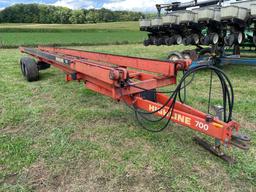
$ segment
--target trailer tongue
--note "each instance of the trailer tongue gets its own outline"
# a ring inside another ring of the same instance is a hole
[[[207,135],[215,139],[215,144],[211,145],[206,141],[198,137],[195,137],[196,142],[214,154],[230,163],[234,163],[234,159],[224,154],[221,150],[221,145],[228,146],[232,145],[246,150],[250,141],[249,137],[239,134],[239,124],[232,120],[232,111],[234,99],[232,86],[226,75],[220,70],[214,66],[204,65],[189,69],[192,62],[191,60],[179,60],[171,62],[133,57],[122,56],[110,54],[82,51],[70,49],[47,47],[29,48],[21,47],[20,51],[31,56],[21,58],[20,63],[22,72],[28,81],[34,81],[39,79],[39,70],[50,68],[51,65],[60,69],[66,74],[66,81],[76,80],[84,83],[85,87],[101,94],[111,97],[116,100],[122,100],[134,111],[138,120],[142,119],[154,123],[167,119],[166,124],[162,128],[153,129],[146,127],[141,123],[143,127],[150,131],[157,132],[166,128],[170,121],[184,126]],[[186,88],[189,83],[185,83],[186,78],[197,72],[198,70],[210,70],[218,76],[221,82],[223,90],[223,107],[216,108],[217,116],[215,117],[197,110],[183,103],[180,92]],[[174,91],[170,92],[170,97],[156,90],[161,87],[176,84],[176,76],[178,71],[186,71],[183,77]],[[157,119],[153,120],[148,118],[148,115],[155,115]],[[181,101],[177,101],[179,97]]]

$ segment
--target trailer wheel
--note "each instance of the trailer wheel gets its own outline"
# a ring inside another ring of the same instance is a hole
[[[210,37],[208,35],[204,37],[202,41],[204,42],[201,44],[205,45],[209,45],[210,43]]]
[[[27,57],[22,57],[20,60],[21,71],[23,75],[29,82],[36,81],[39,79],[39,72],[38,67],[36,61],[31,58]]]
[[[192,36],[193,44],[197,45],[198,43],[199,45],[200,39],[200,38],[198,34],[193,34]]]
[[[176,35],[175,38],[175,42],[177,45],[181,45],[183,41],[183,39],[181,35]]]
[[[177,52],[171,52],[168,56],[168,60],[171,61],[176,61],[182,59],[183,59],[183,57],[181,53]]]
[[[255,46],[256,44],[256,35],[253,36],[253,42]]]
[[[225,44],[230,47],[234,45],[235,44],[240,44],[237,42],[242,39],[240,39],[241,36],[234,34],[230,34],[230,35],[225,37],[224,40]],[[239,40],[238,39],[239,37]]]
[[[214,33],[210,34],[210,39],[212,44],[215,45],[219,42],[219,35],[217,33]]]
[[[150,39],[146,39],[146,41],[145,39],[143,43],[144,45],[145,46],[149,46],[151,44],[151,40]]]
[[[172,45],[169,37],[165,37],[164,40],[165,45],[169,45],[168,46]]]
[[[193,61],[198,59],[198,56],[196,51],[194,50],[186,50],[181,53],[184,60],[185,59],[191,59]]]
[[[26,58],[21,58],[20,61],[20,66],[22,74],[25,78],[26,75],[25,71],[25,67],[24,60]]]

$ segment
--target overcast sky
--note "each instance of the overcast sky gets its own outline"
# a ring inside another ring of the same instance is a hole
[[[123,10],[144,11],[155,11],[155,4],[160,3],[169,3],[173,1],[171,0],[0,0],[0,9],[2,9],[8,6],[18,3],[36,3],[47,4],[63,6],[68,7],[72,9],[87,8],[85,9],[92,8],[100,8],[104,7],[105,8],[115,10]],[[191,1],[189,0],[181,0],[184,1]],[[176,1],[178,0],[173,0]]]

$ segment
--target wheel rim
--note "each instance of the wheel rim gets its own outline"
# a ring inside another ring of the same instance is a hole
[[[238,45],[239,44],[241,44],[243,40],[243,34],[240,32],[239,31],[237,38]]]
[[[194,37],[193,38],[194,44],[198,44],[200,40],[199,36],[196,34],[192,36]]]
[[[216,32],[213,36],[213,37],[212,41],[214,45],[218,43],[219,40],[219,36]]]
[[[178,55],[172,54],[169,58],[170,61],[176,61],[180,59]]]
[[[182,44],[182,37],[179,35],[177,35],[176,38],[176,42],[178,45]]]
[[[190,59],[191,58],[189,54],[188,53],[184,53],[183,56],[184,59]]]

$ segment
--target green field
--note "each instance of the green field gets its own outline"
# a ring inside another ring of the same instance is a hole
[[[117,44],[140,43],[146,38],[146,34],[139,31],[138,22],[126,22],[122,23],[113,23],[91,24],[76,25],[40,24],[0,24],[0,47],[5,48],[15,48],[21,45],[26,46],[35,46],[39,44],[44,45],[59,45],[63,46],[88,45],[98,45]]]
[[[189,129],[172,123],[166,130],[157,134],[145,131],[136,122],[133,112],[126,106],[109,98],[85,89],[82,83],[72,82],[66,83],[64,74],[55,68],[40,72],[40,81],[29,83],[25,81],[21,74],[18,62],[21,55],[17,49],[0,49],[0,99],[0,191],[6,192],[11,191],[127,191],[205,191],[252,192],[256,191],[256,97],[255,80],[256,67],[248,66],[226,66],[222,67],[233,83],[235,94],[235,102],[233,119],[241,123],[241,131],[251,136],[252,141],[250,150],[245,152],[235,148],[225,151],[237,159],[237,163],[231,166],[206,151],[192,141],[192,137],[199,134]],[[72,48],[118,54],[151,58],[164,59],[170,50],[183,50],[183,46],[170,47],[160,46],[143,47],[139,44],[128,44],[126,45],[101,45],[77,47]],[[192,106],[205,111],[207,106],[208,97],[209,75],[206,71],[196,75],[195,79],[188,89],[187,103]],[[215,78],[213,103],[219,103],[220,89]],[[36,45],[35,30],[29,40]],[[165,90],[173,89],[173,85]],[[101,42],[97,39],[95,44]],[[31,28],[37,28],[34,24]]]
[[[138,30],[139,26],[139,24],[136,20],[135,22],[117,22],[107,23],[87,24],[41,24],[1,24],[0,27],[1,31],[3,29],[20,29],[22,30],[29,29],[29,31],[34,30],[42,30],[46,29],[50,30],[51,29],[55,31],[56,30],[89,30],[87,29],[96,30],[104,30],[108,29],[113,30]]]

